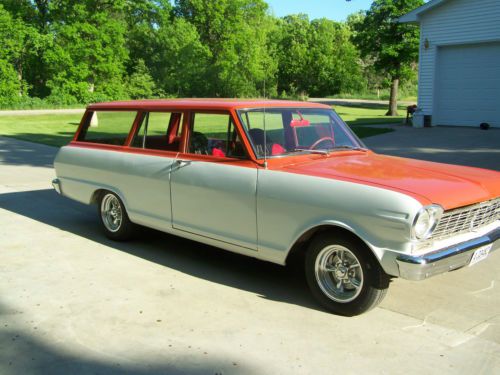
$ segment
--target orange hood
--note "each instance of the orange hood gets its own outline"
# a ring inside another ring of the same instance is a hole
[[[490,170],[423,161],[375,154],[371,152],[335,152],[326,158],[322,158],[307,162],[282,167],[282,170],[289,172],[367,184],[397,191],[410,195],[417,199],[423,204],[440,204],[445,210],[489,200],[500,196],[500,172]]]

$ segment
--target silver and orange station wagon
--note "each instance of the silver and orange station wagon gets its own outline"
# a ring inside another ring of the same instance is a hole
[[[73,140],[59,151],[55,160],[56,178],[52,184],[60,194],[86,204],[96,204],[105,234],[113,240],[126,240],[135,234],[138,224],[249,256],[284,265],[292,258],[302,259],[307,281],[312,293],[323,306],[334,313],[351,316],[365,312],[382,301],[392,277],[420,280],[482,261],[500,246],[500,172],[379,155],[367,149],[331,107],[315,103],[264,100],[201,99],[179,99],[175,100],[144,100],[93,104],[88,107]]]

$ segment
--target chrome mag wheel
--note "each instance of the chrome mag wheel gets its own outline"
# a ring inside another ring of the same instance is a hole
[[[118,199],[114,194],[108,193],[103,198],[101,202],[101,215],[103,223],[107,229],[111,232],[116,232],[120,229],[123,219],[123,214],[122,210],[121,205]]]
[[[343,303],[347,303],[354,300],[362,291],[364,280],[363,272],[359,259],[347,248],[340,245],[331,245],[324,248],[318,253],[315,263],[315,275],[318,285],[324,294],[330,299],[336,302]]]

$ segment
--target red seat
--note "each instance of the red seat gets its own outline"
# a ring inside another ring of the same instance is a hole
[[[212,147],[212,156],[223,157],[227,156],[226,155],[224,151],[222,149],[214,147],[213,149]]]
[[[280,155],[286,152],[285,148],[283,148],[280,144],[274,143],[272,146],[271,154],[274,155]]]

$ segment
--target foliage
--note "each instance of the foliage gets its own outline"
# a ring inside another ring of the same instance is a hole
[[[351,26],[355,31],[353,39],[364,57],[372,59],[374,68],[380,73],[389,77],[392,82],[392,90],[389,114],[395,114],[397,92],[399,81],[411,78],[415,68],[415,63],[418,59],[419,39],[419,26],[399,23],[397,19],[412,10],[424,4],[424,0],[375,0],[364,17],[357,16],[350,19]]]
[[[266,41],[268,30],[272,27],[272,23],[267,14],[267,4],[261,0],[216,0],[209,2],[202,0],[176,0],[176,13],[195,26],[201,41],[208,49],[208,64],[206,74],[208,84],[208,91],[217,96],[252,96],[257,95],[263,90],[265,81],[272,82],[269,78],[273,77],[276,69],[276,64],[268,53]]]
[[[0,103],[14,102],[24,95],[25,95],[27,86],[23,76],[24,61],[28,50],[31,45],[30,40],[33,36],[33,29],[24,24],[22,20],[15,18],[0,4],[0,39],[2,42],[2,47],[0,51]]]
[[[278,29],[275,31],[279,34],[275,38],[277,41],[277,58],[280,63],[278,69],[278,92],[284,92],[293,95],[299,92],[305,92],[307,87],[304,81],[306,72],[308,43],[309,21],[307,15],[301,14],[283,17],[283,19],[278,21]]]
[[[135,2],[130,2],[127,19],[129,31],[127,43],[130,53],[130,60],[128,66],[129,73],[133,71],[138,60],[144,61],[154,81],[159,93],[180,96],[201,96],[207,94],[205,75],[207,65],[208,49],[201,43],[195,27],[183,18],[174,17],[172,6],[169,1],[161,1],[153,2],[146,0]]]
[[[52,16],[51,28],[55,37],[44,57],[46,62],[50,67],[50,78],[47,83],[55,98],[64,98],[64,102],[73,100],[83,103],[88,103],[100,98],[118,99],[125,96],[125,89],[122,82],[125,70],[124,63],[128,57],[128,52],[125,46],[126,25],[122,11],[125,5],[125,0],[104,1],[94,0],[89,0],[82,2],[75,0],[52,0],[49,8]]]
[[[309,96],[324,96],[351,93],[375,92],[387,86],[395,75],[404,80],[410,77],[409,85],[415,85],[416,57],[417,35],[414,27],[394,24],[390,20],[423,1],[419,0],[376,0],[369,12],[354,14],[345,23],[322,19],[310,20],[302,14],[276,18],[270,14],[264,0],[0,0],[0,107],[74,106],[99,101],[132,98],[181,96],[190,97],[250,97],[261,96],[305,99]],[[393,38],[394,34],[402,36],[405,41]]]
[[[7,62],[6,60],[0,59],[0,107],[10,103],[14,102],[18,99],[21,86],[19,80],[15,71],[12,65]]]
[[[139,59],[133,73],[129,77],[127,85],[127,91],[130,98],[135,99],[142,99],[147,98],[153,96],[155,88],[155,84],[143,60]]]
[[[308,92],[312,95],[317,96],[321,96],[360,89],[362,76],[360,67],[357,63],[359,56],[358,52],[354,46],[350,41],[350,31],[345,25],[325,19],[319,19],[311,22],[309,35],[308,72],[307,76],[308,80]]]
[[[350,40],[350,31],[344,24],[325,19],[314,20],[310,22],[307,15],[301,14],[284,17],[278,24],[279,28],[277,39],[277,58],[280,63],[278,70],[278,90],[292,96],[302,93],[317,96],[333,95],[343,91],[359,90],[361,86],[362,74],[358,63],[359,55],[356,49]]]

